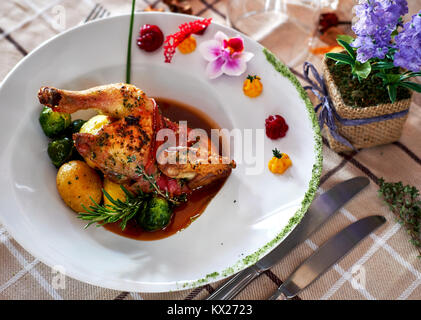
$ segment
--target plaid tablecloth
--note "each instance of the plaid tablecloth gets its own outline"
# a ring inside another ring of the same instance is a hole
[[[348,178],[364,175],[371,180],[370,186],[346,206],[321,229],[303,244],[291,252],[282,262],[266,272],[239,295],[237,299],[266,299],[296,267],[320,245],[337,232],[357,219],[374,214],[384,215],[389,222],[366,239],[344,259],[299,295],[299,299],[421,299],[421,260],[417,258],[417,252],[409,242],[405,231],[377,196],[379,178],[384,177],[386,181],[401,181],[421,188],[421,94],[414,97],[402,137],[399,141],[389,145],[363,150],[347,155],[334,153],[324,140],[324,161],[319,193]],[[86,20],[130,11],[131,0],[2,0],[0,6],[0,79],[4,78],[16,63],[45,40]],[[64,289],[55,289],[52,283],[55,275],[54,271],[26,252],[8,233],[0,224],[0,299],[202,299],[212,293],[221,282],[207,285],[191,290],[168,293],[121,292],[89,285],[67,277]],[[191,0],[194,15],[211,17],[217,22],[226,23],[226,2],[222,0]],[[338,4],[337,13],[342,21],[349,20],[353,0],[326,1],[322,3]],[[143,10],[146,6],[165,7],[161,1],[138,0],[136,10]],[[409,0],[410,12],[414,13],[421,8],[421,0]],[[318,65],[320,57],[314,56],[310,60]],[[365,286],[358,286],[364,278]],[[296,73],[302,71],[297,68]]]

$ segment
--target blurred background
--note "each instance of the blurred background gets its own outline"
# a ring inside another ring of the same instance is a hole
[[[301,68],[303,61],[308,60],[317,64],[323,54],[328,51],[335,50],[337,33],[351,33],[352,8],[357,1],[351,0],[136,0],[136,11],[169,11],[206,17],[212,17],[215,22],[229,25],[255,39],[271,50],[290,67]],[[0,52],[2,58],[0,62],[0,79],[2,79],[21,58],[44,41],[65,30],[85,22],[130,12],[131,0],[1,0],[0,5]],[[420,5],[420,0],[409,0],[409,14],[416,12]]]

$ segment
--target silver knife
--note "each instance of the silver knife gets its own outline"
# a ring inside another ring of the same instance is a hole
[[[386,219],[382,216],[369,216],[353,223],[331,238],[326,242],[296,269],[289,277],[275,292],[268,300],[285,299],[290,299],[294,297],[318,278],[345,256],[363,239],[380,226],[385,223]]]
[[[273,250],[255,264],[247,268],[240,272],[228,281],[207,298],[207,300],[228,300],[233,298],[247,286],[252,281],[262,273],[270,268],[277,263],[294,248],[305,240],[346,203],[369,184],[368,178],[364,177],[356,177],[338,184],[315,199],[301,221],[289,235]]]

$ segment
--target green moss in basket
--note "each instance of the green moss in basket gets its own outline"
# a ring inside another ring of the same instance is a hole
[[[372,73],[365,79],[359,79],[352,74],[350,64],[336,64],[334,60],[327,59],[326,62],[333,79],[339,90],[345,104],[351,107],[358,108],[373,106],[389,103],[391,102],[389,97],[388,90],[383,85],[382,79],[376,76]],[[410,98],[410,90],[402,87],[397,87],[396,101],[402,100]],[[400,73],[397,67],[396,74]]]

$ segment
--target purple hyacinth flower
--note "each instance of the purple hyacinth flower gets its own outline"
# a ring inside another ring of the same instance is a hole
[[[360,0],[355,9],[357,19],[352,28],[357,37],[352,46],[357,48],[357,60],[363,63],[372,58],[376,58],[383,59],[391,46],[391,33],[395,30],[401,16],[408,12],[407,2],[404,0]]]
[[[405,23],[403,30],[395,37],[397,51],[394,57],[394,65],[416,72],[420,71],[421,67],[421,9],[420,12],[412,17],[411,21]]]

